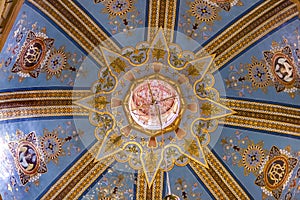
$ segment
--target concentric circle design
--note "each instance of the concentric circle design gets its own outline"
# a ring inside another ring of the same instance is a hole
[[[111,0],[108,4],[107,6],[108,12],[112,15],[118,16],[126,14],[131,8],[132,6],[132,0]]]
[[[162,80],[153,79],[151,80],[146,80],[136,86],[132,92],[129,101],[129,108],[131,116],[135,122],[144,128],[152,130],[156,130],[163,129],[168,126],[172,124],[177,117],[179,113],[180,109],[180,105],[179,96],[176,90],[171,85],[166,82]]]
[[[65,53],[62,51],[56,51],[51,53],[48,59],[46,67],[46,70],[49,74],[54,75],[61,72],[64,68],[67,62],[67,59]]]
[[[203,21],[211,21],[215,19],[217,15],[217,12],[215,7],[208,3],[204,1],[197,1],[192,4],[192,13],[198,20]]]
[[[269,85],[271,79],[267,67],[263,63],[259,62],[253,62],[249,67],[249,78],[252,83],[255,87],[262,88],[268,86],[268,83]]]
[[[261,166],[265,157],[263,149],[259,146],[255,145],[251,145],[245,150],[242,156],[243,165],[247,170],[252,172],[258,170]]]
[[[48,160],[53,160],[57,158],[61,154],[62,148],[62,144],[59,138],[55,135],[50,133],[50,134],[45,135],[42,137],[40,142],[43,153]]]

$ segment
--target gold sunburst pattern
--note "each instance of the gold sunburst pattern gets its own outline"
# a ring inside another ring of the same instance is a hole
[[[214,24],[215,20],[221,20],[221,15],[220,17],[219,13],[221,10],[221,8],[215,4],[210,1],[200,0],[196,1],[186,3],[188,4],[190,8],[187,12],[192,16],[195,17],[196,20],[195,20],[197,24],[206,23],[206,24],[211,26]]]
[[[43,135],[40,139],[40,146],[43,153],[45,157],[45,162],[47,163],[51,161],[51,160],[56,164],[58,164],[58,157],[61,156],[65,156],[66,154],[63,148],[62,147],[65,142],[66,141],[62,138],[59,138],[58,136],[58,132],[57,130],[53,130],[51,133],[48,129],[44,129],[43,131]]]
[[[107,7],[103,8],[102,13],[107,14],[108,14],[110,19],[113,19],[117,17],[117,16],[121,18],[127,18],[125,17],[127,13],[132,13],[136,11],[134,5],[136,2],[136,0],[107,0],[109,1],[105,1],[101,2]],[[98,1],[97,3],[99,3]]]
[[[188,158],[206,167],[208,166],[201,146],[209,144],[208,133],[211,125],[217,126],[217,120],[235,112],[219,103],[219,92],[213,87],[215,81],[213,75],[208,71],[213,62],[214,55],[208,55],[197,58],[191,51],[184,51],[176,44],[168,44],[161,28],[151,43],[141,42],[135,47],[125,47],[119,54],[101,46],[102,54],[105,58],[106,66],[99,70],[98,80],[93,83],[91,89],[94,94],[77,101],[74,103],[90,110],[90,122],[97,127],[95,131],[95,136],[101,143],[96,159],[100,160],[113,156],[120,162],[128,162],[133,169],[144,171],[148,185],[151,186],[158,170],[171,170],[175,164],[179,166],[185,165]],[[195,129],[195,125],[205,124],[206,128]]]
[[[266,156],[267,152],[268,151],[263,148],[264,144],[263,141],[261,141],[256,144],[251,140],[248,141],[248,146],[245,148],[241,148],[241,150],[239,151],[242,157],[242,159],[238,162],[238,166],[240,167],[244,167],[244,175],[247,176],[252,172],[253,174],[257,176],[260,169]]]

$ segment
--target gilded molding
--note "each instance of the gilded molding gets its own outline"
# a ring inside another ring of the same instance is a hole
[[[61,116],[88,116],[90,112],[80,106],[73,105],[73,101],[82,98],[82,97],[90,94],[89,90],[38,90],[31,91],[24,91],[10,92],[0,93],[0,121],[6,120],[27,118],[38,117]]]
[[[101,53],[98,47],[102,45],[114,50],[119,51],[118,46],[98,27],[94,21],[90,18],[79,8],[71,1],[66,0],[62,1],[57,1],[49,0],[51,1],[33,0],[28,0],[30,2],[42,11],[49,17],[59,26],[72,38],[87,52],[101,65],[103,65],[104,61]]]
[[[24,107],[12,108],[4,109],[0,110],[0,121],[16,119],[21,119],[39,117],[45,117],[66,116],[87,116],[90,114],[87,110],[77,106],[38,106],[36,107]]]
[[[225,168],[222,164],[216,157],[209,149],[210,148],[206,147],[204,149],[205,154],[206,154],[208,161],[209,164],[214,171],[214,173],[218,174],[218,182],[223,182],[224,187],[221,188],[224,189],[227,187],[230,191],[230,193],[224,192],[228,195],[229,194],[235,195],[229,198],[233,199],[231,198],[242,199],[250,199],[246,193]]]
[[[289,20],[297,16],[298,15],[297,8],[295,4],[290,4],[287,8],[281,7],[278,8],[282,10],[279,13],[277,9],[274,9],[274,13],[269,14],[273,16],[267,20],[262,24],[261,25],[256,27],[253,31],[248,33],[245,37],[241,38],[238,42],[234,43],[231,47],[226,49],[221,55],[216,57],[215,63],[218,68],[222,67],[225,64],[248,47],[274,29],[283,24]]]
[[[143,170],[139,170],[138,172],[137,181],[137,185],[136,196],[138,200],[146,199],[147,191],[147,186],[146,177]]]
[[[290,0],[297,5],[297,7],[299,15],[298,15],[300,18],[300,1],[298,0]]]
[[[145,174],[143,170],[139,170],[141,171],[138,171],[137,183],[137,187],[136,196],[137,200],[150,199],[163,199],[163,190],[164,178],[164,174],[161,170],[157,172],[155,179],[151,187],[148,187]]]
[[[72,38],[87,52],[92,52],[96,47],[95,45],[91,43],[89,39],[82,33],[61,14],[57,14],[61,12],[58,10],[48,2],[47,1],[37,0],[30,0],[28,1],[34,5],[45,14],[50,18]],[[100,64],[104,63],[96,56],[97,55],[92,54],[90,55]]]
[[[39,100],[63,100],[72,99],[76,100],[84,97],[91,94],[92,93],[88,90],[33,90],[29,91],[22,91],[6,92],[0,93],[0,103],[16,101],[20,101]]]
[[[231,99],[224,99],[224,98],[220,100],[223,103],[227,106],[234,110],[241,110],[253,112],[260,112],[273,115],[287,116],[288,117],[296,118],[300,119],[300,109],[298,108],[291,107],[278,105],[265,103],[252,101],[248,101]]]
[[[161,170],[159,171],[158,171],[156,175],[155,180],[152,187],[152,199],[163,199],[162,192],[163,194],[163,188],[164,178],[164,174],[162,170]]]
[[[117,52],[120,51],[119,47],[115,44],[97,24],[72,1],[68,0],[62,0],[60,1],[64,7],[64,9],[67,9],[70,13],[74,13],[73,17],[74,17],[79,21],[81,21],[81,24],[96,38],[92,41],[97,45],[101,45],[100,44],[105,47]]]
[[[51,187],[45,194],[41,199],[43,200],[47,200],[51,199],[56,196],[71,182],[72,178],[73,177],[78,175],[81,171],[83,169],[88,165],[93,158],[93,156],[92,154],[88,152],[89,153],[84,154],[64,175],[53,185]]]
[[[290,135],[299,136],[300,130],[300,126],[298,125],[293,125],[288,123],[284,123],[279,121],[273,121],[260,119],[249,117],[245,117],[241,116],[233,115],[234,116],[226,117],[224,121],[220,121],[220,124],[223,124],[228,125],[241,127],[254,129],[258,130],[267,131],[285,134]]]
[[[176,18],[176,12],[177,0],[164,0],[154,1],[154,0],[149,2],[149,6],[148,27],[148,36],[147,41],[152,41],[156,33],[161,26],[164,30],[165,35],[167,42],[172,42],[173,40],[173,36]]]
[[[269,0],[271,1],[266,1],[261,4],[256,8],[229,27],[218,36],[209,43],[201,50],[196,54],[200,56],[203,52],[207,52],[212,54],[216,54],[215,65],[211,70],[215,71],[222,67],[225,64],[256,41],[277,27],[283,24],[297,15],[298,13],[296,5],[287,0],[275,1],[277,0]]]
[[[205,52],[210,52],[208,53],[216,52],[221,53],[220,48],[227,43],[227,44],[231,45],[230,42],[232,38],[237,38],[237,34],[241,32],[246,28],[249,27],[249,29],[254,27],[250,26],[253,21],[258,20],[259,17],[263,17],[265,13],[276,6],[280,3],[281,3],[285,0],[278,0],[280,1],[275,0],[271,0],[269,1],[265,1],[257,7],[252,10],[247,14],[242,17],[237,21],[221,33],[209,43],[205,46],[205,48],[200,50],[197,54],[201,53],[201,51],[205,50]]]
[[[71,199],[79,199],[79,198],[83,193],[83,192],[87,190],[90,185],[98,179],[101,175],[114,161],[114,159],[113,158],[109,158],[102,161],[98,162],[93,161],[93,164],[96,163],[86,175],[79,179],[77,177],[76,182],[76,184],[69,193],[65,196],[62,198]]]
[[[221,99],[226,105],[237,112],[235,115],[226,117],[225,120],[220,122],[221,123],[228,125],[236,126],[254,129],[275,132],[285,134],[295,135],[299,136],[300,130],[300,109],[291,107],[270,104],[258,102],[252,102],[240,100],[228,99]]]
[[[84,181],[87,175],[93,168],[99,164],[103,167],[98,169],[103,172],[105,167],[100,164],[102,163],[98,162],[94,162],[95,153],[99,147],[99,142],[98,142],[73,165],[65,174],[61,176],[57,182],[51,186],[51,187],[44,195],[41,199],[43,200],[58,199],[63,199],[74,188],[69,186],[71,185],[75,186],[82,178]],[[73,191],[73,195],[75,191]],[[79,191],[82,192],[84,191]]]
[[[207,156],[207,160],[209,167],[210,168],[205,168],[196,164],[194,161],[190,161],[190,165],[197,175],[210,191],[214,196],[215,198],[220,199],[250,199],[244,191],[240,186],[224,167],[222,165],[212,152],[206,147],[207,148],[204,148],[205,155]]]
[[[222,189],[219,186],[213,178],[208,172],[205,168],[199,165],[193,161],[190,161],[190,165],[193,170],[196,174],[201,180],[203,182],[210,192],[215,198],[216,199],[229,199]]]
[[[4,0],[0,2],[0,51],[1,51],[12,28],[16,18],[24,2],[24,0],[16,0],[4,1]]]

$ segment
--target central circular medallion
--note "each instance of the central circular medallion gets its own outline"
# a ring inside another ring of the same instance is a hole
[[[133,89],[130,96],[129,101],[129,108],[130,114],[134,121],[139,125],[146,129],[153,130],[161,130],[167,127],[173,123],[178,116],[180,109],[180,101],[178,93],[175,88],[165,81],[156,79],[152,79],[148,80],[145,80],[137,85]]]

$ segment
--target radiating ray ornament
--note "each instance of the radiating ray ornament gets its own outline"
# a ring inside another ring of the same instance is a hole
[[[198,135],[193,130],[193,122],[200,120],[205,121],[214,119],[215,120],[234,113],[234,111],[219,103],[219,92],[213,87],[215,80],[209,69],[213,62],[214,55],[208,55],[201,57],[196,57],[193,52],[183,50],[176,44],[168,44],[161,28],[151,42],[139,42],[136,47],[125,47],[120,54],[103,47],[101,49],[105,62],[105,66],[99,70],[98,79],[91,87],[92,95],[76,101],[75,104],[90,110],[90,122],[97,127],[95,131],[95,136],[101,143],[96,159],[99,160],[114,156],[118,162],[127,162],[135,170],[144,170],[149,187],[151,186],[158,170],[171,170],[178,160],[182,160],[183,156],[207,167],[207,164]]]

